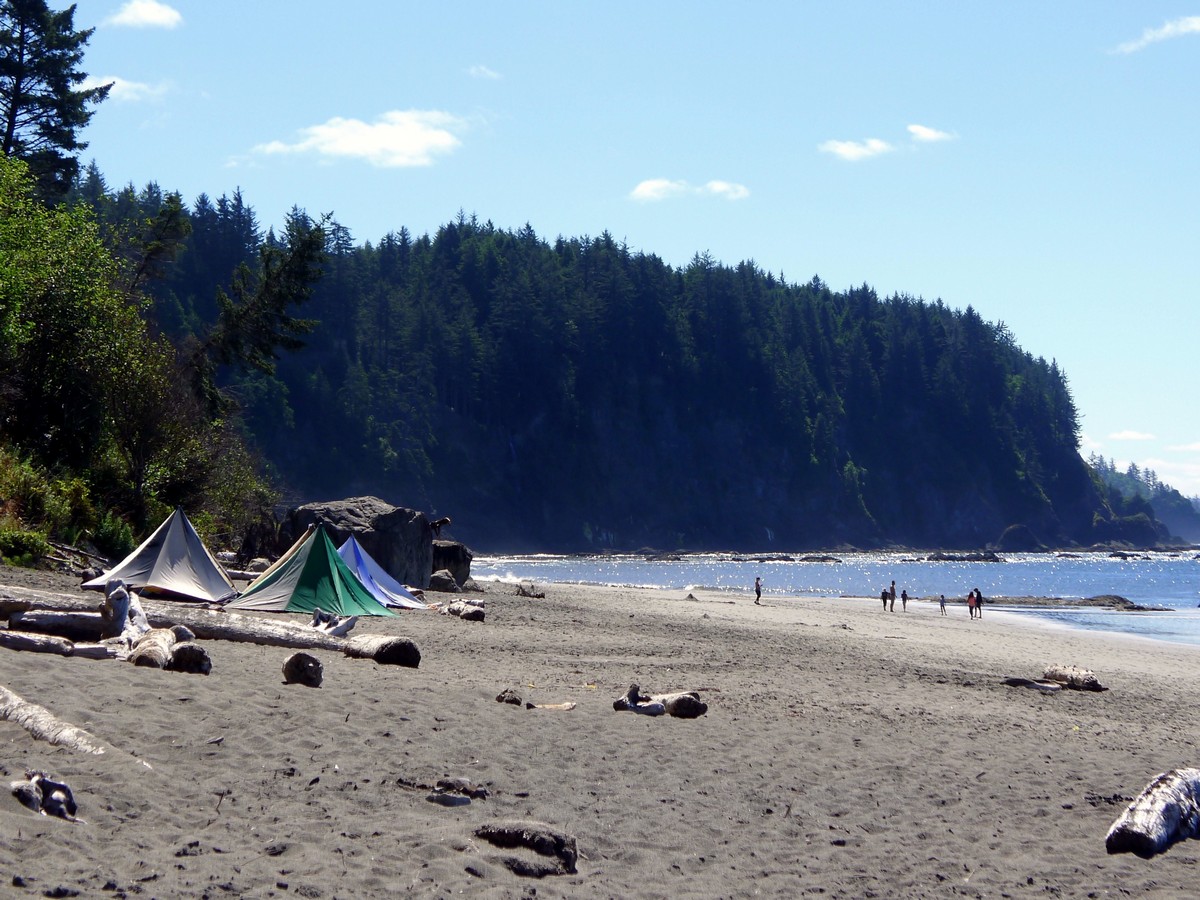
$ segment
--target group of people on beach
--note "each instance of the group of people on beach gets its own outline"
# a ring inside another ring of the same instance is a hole
[[[982,593],[978,588],[974,588],[967,594],[967,603],[969,612],[972,619],[981,618],[984,599]],[[881,596],[884,611],[894,611],[895,602],[897,597],[895,580],[891,580],[890,587],[882,589]],[[901,589],[900,596],[902,607],[902,611],[906,611],[909,597],[906,589]],[[940,594],[939,599],[939,611],[942,616],[947,615],[945,594]]]

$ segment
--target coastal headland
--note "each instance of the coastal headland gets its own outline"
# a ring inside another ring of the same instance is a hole
[[[883,614],[877,598],[731,598],[729,594],[538,584],[539,597],[518,596],[513,585],[488,584],[484,623],[424,612],[360,621],[356,631],[408,636],[421,648],[421,668],[409,670],[323,652],[324,682],[318,689],[281,683],[286,648],[206,641],[214,667],[207,677],[137,668],[121,663],[0,650],[0,685],[97,737],[110,749],[100,756],[71,752],[35,740],[15,722],[0,720],[1,771],[10,782],[34,768],[70,784],[82,824],[33,815],[5,791],[0,801],[0,881],[17,896],[324,897],[443,896],[530,897],[942,897],[1193,896],[1200,843],[1185,840],[1153,860],[1105,853],[1105,831],[1157,773],[1198,763],[1195,698],[1200,695],[1200,648],[1046,627],[991,609],[978,621],[959,606],[942,618],[935,602],[912,602],[907,613]],[[552,875],[528,849],[499,846],[486,836],[500,823],[516,823],[575,838],[577,857]],[[709,709],[700,719],[651,718],[612,707],[635,682],[646,693],[697,690]],[[1108,691],[1045,693],[1007,685],[1004,679],[1037,678],[1052,664],[1092,669]],[[76,578],[2,568],[0,585],[77,592]],[[472,787],[449,798],[438,783],[457,780]],[[496,702],[506,690],[522,704]]]

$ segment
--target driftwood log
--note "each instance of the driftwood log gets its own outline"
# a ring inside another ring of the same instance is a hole
[[[26,701],[5,687],[0,686],[0,719],[11,721],[21,726],[35,738],[69,749],[97,755],[105,754],[106,749],[102,742],[86,731],[61,721],[45,708]]]
[[[1200,836],[1200,768],[1183,768],[1169,771],[1156,776],[1112,825],[1105,839],[1106,850],[1110,854],[1129,852],[1143,858],[1149,858],[1164,851],[1177,841]]]
[[[613,703],[614,710],[621,711],[626,710],[652,716],[667,715],[683,718],[695,718],[706,714],[708,707],[700,698],[698,692],[690,691],[656,695],[642,695],[638,684],[632,684],[626,694],[616,699]]]
[[[114,644],[86,642],[75,642],[59,636],[8,630],[0,630],[0,648],[20,651],[50,653],[67,656],[91,659],[114,659],[120,655],[120,648]]]
[[[375,635],[363,635],[345,638],[329,635],[307,626],[287,621],[269,621],[263,618],[221,610],[215,610],[164,601],[143,600],[141,605],[150,626],[157,628],[184,625],[200,640],[223,640],[307,650],[329,650],[341,652],[350,657],[370,659],[380,664],[418,668],[421,656],[416,644],[406,638]],[[95,611],[95,601],[90,598],[12,586],[0,586],[0,616],[33,609],[63,611]]]
[[[174,671],[208,674],[211,670],[211,661],[206,650],[194,642],[195,635],[184,626],[178,625],[169,628],[155,628],[139,636],[133,643],[127,660],[135,665]]]
[[[443,611],[447,614],[452,615],[467,621],[477,621],[481,622],[485,620],[486,612],[485,602],[481,601],[458,599],[446,606]]]
[[[64,612],[33,610],[21,612],[15,612],[9,616],[8,629],[49,635],[54,635],[74,641],[87,641],[96,642],[109,635],[105,635],[106,623],[99,612]]]
[[[1092,671],[1073,666],[1053,665],[1047,668],[1043,676],[1044,680],[1056,682],[1069,689],[1098,692],[1107,690]]]

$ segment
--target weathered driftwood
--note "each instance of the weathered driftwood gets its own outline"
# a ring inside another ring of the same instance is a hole
[[[1200,836],[1200,769],[1184,767],[1157,775],[1112,825],[1105,839],[1106,851],[1111,854],[1131,852],[1140,857],[1149,858],[1164,851],[1177,841]]]
[[[616,699],[613,704],[614,709],[620,711],[626,710],[650,716],[669,715],[682,718],[696,718],[705,714],[708,708],[695,691],[690,691],[650,696],[641,694],[639,685],[633,683],[625,695]]]
[[[29,652],[52,653],[64,656],[72,655],[75,643],[65,638],[52,635],[38,634],[20,631],[5,630],[0,632],[0,648]]]
[[[314,656],[301,650],[289,656],[283,664],[282,669],[285,684],[299,684],[315,688],[321,685],[323,678],[323,667],[320,661]]]
[[[61,721],[45,708],[26,701],[5,687],[0,686],[0,718],[11,721],[21,726],[36,739],[46,741],[52,744],[91,754],[103,754],[107,751],[102,742],[86,731]]]
[[[486,613],[485,603],[480,601],[460,599],[454,601],[445,607],[443,611],[447,614],[455,616],[467,621],[484,621]]]
[[[15,612],[9,616],[9,629],[48,635],[54,635],[74,641],[99,641],[106,625],[99,612],[63,612],[36,610]]]
[[[125,583],[119,579],[113,579],[106,585],[106,597],[100,609],[101,617],[104,623],[101,637],[108,638],[122,636],[132,640],[151,629],[137,594],[127,589]]]
[[[169,628],[156,628],[138,637],[128,656],[128,661],[139,666],[202,674],[208,674],[211,670],[211,663],[206,650],[194,642],[194,634],[184,626],[178,625]]]
[[[1092,671],[1078,668],[1074,666],[1053,665],[1047,668],[1043,676],[1045,680],[1056,682],[1069,689],[1085,691],[1103,691],[1107,690]]]
[[[420,652],[410,639],[375,635],[367,635],[344,638],[332,636],[303,625],[285,621],[272,622],[259,617],[162,601],[142,600],[142,607],[151,627],[169,627],[176,624],[186,625],[200,640],[223,640],[307,650],[321,649],[342,652],[351,657],[372,659],[376,663],[414,667],[419,666]],[[0,615],[8,615],[18,610],[41,609],[64,611],[89,611],[95,609],[95,602],[89,598],[12,586],[0,586]]]
[[[381,635],[360,635],[344,639],[340,648],[349,657],[370,659],[381,664],[418,668],[421,660],[421,653],[416,644],[407,638]]]
[[[1060,692],[1064,686],[1060,683],[1055,681],[1045,680],[1033,680],[1025,678],[1015,677],[1004,678],[1004,684],[1009,686],[1024,687],[1050,693]]]

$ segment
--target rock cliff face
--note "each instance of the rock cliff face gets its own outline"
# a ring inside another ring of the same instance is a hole
[[[403,584],[423,589],[428,587],[433,567],[433,530],[424,512],[394,506],[379,498],[368,496],[306,504],[290,511],[280,527],[280,538],[289,546],[311,525],[322,523],[329,529],[331,537],[338,546],[353,533],[365,550],[388,572]]]

